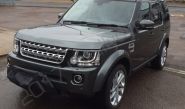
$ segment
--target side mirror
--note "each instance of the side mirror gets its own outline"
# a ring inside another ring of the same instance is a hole
[[[62,18],[64,14],[63,13],[59,13],[58,15],[58,19],[61,19]]]
[[[142,20],[139,22],[139,27],[143,29],[153,29],[154,27],[155,22],[154,24],[154,22],[150,20],[144,20],[146,19]]]

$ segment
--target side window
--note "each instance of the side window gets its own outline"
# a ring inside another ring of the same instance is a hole
[[[150,18],[150,6],[148,2],[142,2],[140,9],[140,19],[143,20],[144,19],[149,20]]]
[[[160,4],[158,3],[152,3],[151,6],[151,20],[155,22],[156,25],[160,25],[162,22],[162,16],[161,13],[162,15],[161,9],[162,11]]]

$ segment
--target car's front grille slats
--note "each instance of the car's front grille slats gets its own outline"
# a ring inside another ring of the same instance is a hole
[[[26,57],[34,59],[43,61],[53,63],[59,64],[63,62],[67,53],[68,49],[60,47],[53,46],[44,44],[41,44],[33,42],[27,41],[20,41],[20,51],[21,55]]]

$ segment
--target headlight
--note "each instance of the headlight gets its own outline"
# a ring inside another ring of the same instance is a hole
[[[72,65],[76,65],[82,67],[89,67],[96,66],[100,65],[100,53],[97,51],[75,51],[74,56],[71,57],[70,62]]]
[[[17,54],[19,51],[19,40],[15,38],[13,44],[13,53]]]

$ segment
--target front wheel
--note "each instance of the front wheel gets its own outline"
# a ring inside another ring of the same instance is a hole
[[[151,62],[152,67],[159,70],[162,70],[165,65],[167,57],[167,45],[168,44],[164,43],[161,48],[159,55]]]
[[[105,89],[103,93],[104,93],[104,100],[103,100],[107,109],[114,109],[118,108],[121,103],[122,100],[124,95],[126,83],[126,74],[127,74],[124,66],[122,65],[117,65],[113,70],[110,75],[107,81]]]

